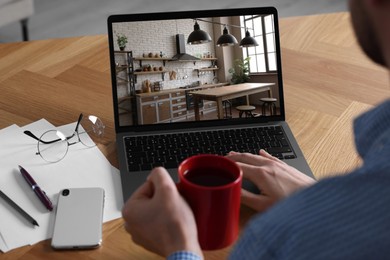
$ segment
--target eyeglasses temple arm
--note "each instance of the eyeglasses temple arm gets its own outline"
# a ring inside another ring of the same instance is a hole
[[[31,137],[39,142],[46,144],[49,144],[54,143],[61,140],[62,139],[58,139],[51,141],[44,141],[34,135],[31,131],[27,130],[25,130],[24,133],[25,134]]]
[[[29,130],[25,130],[24,133],[25,134],[29,136],[38,141],[42,142],[42,140],[41,140],[37,137],[30,131]]]
[[[27,130],[25,130],[24,133],[25,134],[42,143],[46,144],[50,144],[61,140],[62,139],[58,139],[51,141],[44,141],[34,135],[31,131]],[[75,131],[71,136],[66,137],[67,140],[71,139],[75,134],[76,133],[78,132],[78,128],[83,117],[83,115],[84,114],[80,113],[76,126]]]
[[[75,132],[78,132],[78,128],[81,121],[83,117],[83,115],[81,112],[80,114],[76,125]]]

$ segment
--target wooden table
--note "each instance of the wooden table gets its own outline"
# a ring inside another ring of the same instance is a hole
[[[354,150],[351,127],[352,119],[357,115],[390,96],[388,72],[369,61],[358,47],[349,22],[349,15],[345,13],[337,13],[284,19],[280,20],[283,68],[287,119],[316,177],[321,178],[335,174],[340,174],[357,166],[360,162]],[[58,125],[73,122],[80,112],[96,114],[107,124],[106,142],[99,146],[113,164],[117,165],[114,141],[114,129],[107,40],[106,36],[81,37],[5,44],[0,44],[0,128],[13,124],[23,125],[45,117],[51,122]],[[161,259],[161,258],[135,245],[124,229],[122,220],[118,219],[104,224],[103,231],[103,244],[99,249],[86,251],[56,252],[51,249],[49,239],[32,246],[26,246],[1,255],[0,259],[63,259],[67,258],[88,259]],[[206,259],[225,259],[231,248],[205,253]],[[255,212],[242,206],[241,215],[242,227]]]
[[[193,91],[189,92],[189,94],[192,94],[194,98],[194,106],[195,120],[199,121],[200,119],[199,102],[204,99],[206,100],[217,101],[217,115],[218,119],[223,119],[223,106],[222,101],[236,98],[246,96],[247,105],[249,105],[249,95],[250,95],[266,91],[268,92],[268,97],[272,97],[272,92],[271,87],[275,83],[242,83],[240,84],[231,85],[215,88],[211,88],[203,90]]]

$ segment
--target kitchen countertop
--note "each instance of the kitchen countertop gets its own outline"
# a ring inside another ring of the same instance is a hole
[[[151,96],[168,94],[179,91],[188,90],[192,90],[205,89],[215,87],[220,87],[230,84],[226,82],[222,83],[212,84],[205,84],[194,87],[184,88],[178,88],[166,89],[159,91],[154,92],[142,93],[136,94],[137,97],[147,97]]]

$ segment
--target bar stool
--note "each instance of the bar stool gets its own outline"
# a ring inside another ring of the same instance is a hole
[[[239,112],[239,118],[240,116],[240,119],[245,112],[245,116],[246,118],[249,117],[254,117],[253,113],[252,113],[256,108],[255,106],[247,105],[240,105],[242,106],[237,106],[236,108]]]
[[[268,110],[270,115],[275,115],[276,113],[276,104],[275,104],[277,100],[276,98],[261,98],[260,101],[263,102],[262,107],[262,114],[263,116],[267,114],[266,113]]]
[[[230,100],[226,100],[222,101],[222,102],[225,112],[225,117],[223,118],[232,118],[232,104]]]

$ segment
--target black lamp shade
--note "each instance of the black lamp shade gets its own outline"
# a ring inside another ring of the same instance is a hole
[[[228,29],[225,27],[223,30],[223,35],[220,36],[217,42],[217,46],[232,46],[238,43],[237,39],[233,36],[234,35],[229,34]]]
[[[208,33],[202,30],[200,30],[200,27],[198,23],[196,22],[195,21],[194,30],[189,36],[187,40],[187,43],[190,44],[200,44],[204,43],[211,42],[212,39]]]
[[[246,35],[245,38],[242,39],[240,43],[240,47],[251,47],[258,46],[258,44],[256,40],[252,37],[250,35],[249,31],[246,31]]]

